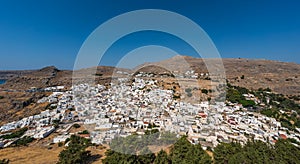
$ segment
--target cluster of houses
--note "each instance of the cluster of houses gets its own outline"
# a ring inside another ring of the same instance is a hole
[[[87,125],[94,123],[95,127],[91,132],[92,142],[99,144],[108,143],[117,136],[125,137],[132,134],[144,134],[145,130],[154,128],[148,125],[153,125],[160,131],[169,131],[181,135],[188,135],[189,140],[193,143],[200,143],[204,146],[214,147],[221,142],[239,141],[244,143],[250,138],[273,143],[280,138],[293,138],[298,141],[300,137],[299,133],[291,132],[287,133],[287,129],[281,126],[279,122],[272,118],[267,117],[263,115],[243,110],[242,106],[238,104],[234,104],[226,107],[225,103],[209,104],[209,102],[202,102],[199,104],[194,104],[173,100],[173,91],[169,90],[163,90],[158,87],[155,80],[136,78],[133,80],[132,85],[127,85],[126,78],[119,79],[118,85],[113,85],[108,89],[101,85],[95,86],[90,86],[87,84],[82,84],[78,86],[74,86],[73,90],[81,94],[75,94],[73,101],[80,119]],[[252,95],[244,95],[247,99],[256,100]]]
[[[240,105],[236,104],[229,106],[222,102],[211,104],[208,102],[202,102],[197,104],[193,104],[173,99],[173,90],[164,90],[157,86],[157,81],[150,79],[135,78],[128,86],[129,79],[120,77],[116,83],[112,83],[110,88],[100,85],[81,84],[72,87],[70,91],[53,92],[50,96],[40,99],[37,103],[50,103],[50,108],[44,111],[40,114],[25,118],[19,121],[6,124],[0,127],[0,132],[7,132],[18,128],[29,127],[29,129],[23,136],[31,136],[37,139],[45,138],[52,133],[55,129],[53,125],[55,121],[61,124],[57,131],[62,132],[52,140],[55,143],[62,142],[71,136],[68,131],[73,123],[80,122],[86,126],[93,127],[85,137],[91,138],[92,143],[100,144],[109,143],[116,137],[125,137],[134,134],[145,134],[145,131],[154,128],[162,132],[166,131],[174,133],[178,135],[187,135],[190,142],[194,144],[201,143],[204,148],[210,147],[214,147],[221,142],[226,142],[237,141],[245,144],[249,138],[266,142],[274,143],[280,138],[292,138],[300,143],[300,136],[299,132],[289,132],[276,120],[254,112],[249,112]],[[247,94],[245,98],[258,101],[253,95]],[[4,141],[0,139],[0,146]],[[194,74],[194,72],[189,72],[189,74]]]
[[[171,73],[169,72],[162,72],[158,74],[145,72],[139,72],[135,74],[135,77],[139,78],[144,77],[166,77],[173,76],[177,78],[187,78],[191,79],[206,78],[210,76],[208,72],[204,72],[198,73],[193,70],[189,70],[183,73],[179,71],[171,71]]]
[[[65,87],[63,86],[51,86],[53,87],[42,88],[32,87],[28,90],[26,91],[29,92],[60,92],[64,91]]]
[[[47,111],[44,111],[40,114],[28,117],[16,122],[12,122],[4,125],[0,127],[0,133],[1,131],[0,139],[0,148],[7,147],[9,146],[17,140],[19,139],[20,138],[15,138],[3,139],[1,136],[10,134],[13,132],[10,132],[18,129],[27,127],[28,130],[20,137],[21,138],[26,136],[31,137],[36,139],[40,139],[44,138],[48,136],[53,132],[54,132],[55,128],[52,124],[51,119],[50,113],[47,109]]]
[[[35,138],[36,139],[41,139],[45,138],[55,131],[55,127],[53,125],[60,122],[66,122],[71,119],[77,119],[75,115],[70,116],[70,113],[66,112],[67,111],[74,108],[71,101],[72,96],[72,92],[68,91],[66,92],[53,92],[49,97],[45,97],[39,100],[38,103],[49,103],[49,109],[47,109],[38,114],[28,117],[23,118],[23,119],[5,124],[0,127],[0,148],[3,147],[7,147],[11,145],[15,141],[20,138],[5,139],[1,138],[2,135],[10,134],[11,132],[21,128],[27,127],[28,129],[23,136],[19,137],[21,138],[26,136]],[[55,88],[57,87],[52,87]]]

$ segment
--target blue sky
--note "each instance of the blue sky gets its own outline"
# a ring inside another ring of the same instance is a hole
[[[24,1],[20,0],[0,0],[0,69],[37,69],[45,66],[54,65],[61,69],[72,69],[78,52],[82,44],[92,31],[105,21],[118,15],[129,11],[141,9],[162,9],[176,12],[189,18],[201,26],[211,38],[220,52],[221,57],[226,58],[253,58],[277,60],[283,61],[300,63],[300,18],[299,1],[261,1],[257,0],[251,1],[230,0],[220,1],[182,1],[178,0],[152,1],[131,0],[125,1],[94,1],[90,0],[84,1],[74,1],[52,0],[36,1],[28,0]],[[187,45],[181,40],[175,37],[164,33],[158,32],[145,31],[145,32],[134,33],[118,40],[106,53],[104,58],[101,62],[102,65],[116,65],[124,53],[127,53],[134,49],[151,44],[162,45],[175,50],[181,54],[195,56],[193,49]]]

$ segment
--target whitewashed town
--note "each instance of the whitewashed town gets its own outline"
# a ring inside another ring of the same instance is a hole
[[[37,103],[49,103],[51,108],[44,111],[39,114],[24,118],[18,121],[8,123],[0,127],[1,135],[9,134],[10,131],[20,128],[28,127],[28,129],[22,137],[28,136],[37,139],[43,139],[55,132],[60,134],[53,138],[53,143],[63,142],[72,135],[69,130],[74,123],[87,127],[88,133],[84,136],[91,139],[92,143],[99,144],[105,144],[109,143],[116,137],[126,137],[132,134],[144,135],[145,130],[154,129],[161,131],[168,131],[177,134],[177,136],[187,135],[190,142],[194,144],[201,143],[204,149],[208,147],[215,147],[221,142],[227,142],[236,141],[242,143],[246,143],[250,138],[267,142],[274,143],[279,139],[293,138],[300,143],[300,129],[296,127],[296,132],[291,131],[287,133],[287,129],[281,126],[281,123],[272,118],[260,114],[255,112],[249,112],[241,104],[225,103],[216,103],[212,104],[208,101],[205,101],[193,104],[174,99],[172,90],[166,90],[159,87],[156,80],[152,79],[141,79],[138,74],[132,81],[132,85],[128,85],[129,78],[120,78],[108,88],[99,84],[94,86],[87,84],[74,85],[69,91],[58,91],[64,88],[63,86],[56,86],[44,89],[53,92],[50,96],[41,98]],[[7,147],[19,138],[7,139],[0,139],[0,147]],[[245,98],[256,98],[249,94],[245,94]]]

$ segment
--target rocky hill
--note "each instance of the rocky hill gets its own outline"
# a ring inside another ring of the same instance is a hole
[[[241,86],[250,89],[269,88],[273,90],[274,92],[286,95],[295,95],[300,96],[300,64],[266,60],[240,59],[223,59],[222,61],[224,66],[227,80],[233,85]],[[172,71],[176,70],[178,72],[185,72],[189,69],[194,70],[198,73],[206,73],[208,72],[207,68],[203,59],[199,58],[195,58],[187,56],[176,56],[170,59],[155,63],[149,63],[143,66],[147,66],[154,65],[162,67]],[[205,59],[206,63],[210,64],[214,64],[214,59]],[[152,73],[153,68],[148,70]],[[141,65],[137,68],[143,67]]]
[[[223,59],[222,61],[224,65],[227,80],[232,84],[245,87],[250,89],[269,88],[278,93],[286,95],[300,95],[300,64],[266,60],[236,59]],[[184,73],[189,70],[193,70],[197,73],[207,73],[208,71],[204,61],[200,58],[195,58],[187,56],[176,56],[174,57],[160,62],[143,64],[132,70],[130,70],[105,66],[97,66],[97,73],[92,73],[94,68],[84,69],[76,71],[76,75],[79,75],[78,79],[73,79],[84,82],[84,80],[87,76],[94,77],[98,83],[109,83],[111,76],[122,76],[115,73],[119,70],[131,73],[134,72],[149,72],[157,74],[170,73],[175,71]],[[71,86],[73,72],[68,70],[59,70],[51,65],[50,67],[46,67],[39,70],[23,71],[5,71],[0,71],[0,76],[6,77],[7,81],[4,85],[0,85],[0,90],[5,90],[9,89],[16,90],[25,90],[34,87],[41,88],[51,86],[60,85]],[[205,59],[206,63],[214,63],[212,59]]]
[[[58,86],[62,85],[68,87],[72,86],[72,80],[79,82],[86,82],[87,79],[93,77],[96,81],[98,83],[104,84],[108,84],[113,73],[119,70],[125,71],[127,69],[120,69],[122,68],[115,69],[115,67],[103,66],[99,66],[95,68],[91,68],[78,70],[74,71],[66,70],[60,70],[53,66],[49,66],[38,70],[30,70],[21,72],[17,71],[10,71],[9,70],[10,74],[9,78],[2,78],[7,79],[6,83],[0,86],[0,91],[22,91],[29,90],[32,88],[44,88],[52,86]],[[93,71],[96,70],[96,72]],[[0,74],[1,76],[1,71]]]

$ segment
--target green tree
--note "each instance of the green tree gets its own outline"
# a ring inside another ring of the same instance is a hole
[[[217,144],[219,145],[214,148],[214,157],[215,163],[223,163],[227,164],[231,156],[237,153],[241,152],[242,148],[242,146],[238,143],[232,142],[230,143],[223,143]]]
[[[300,163],[300,148],[297,147],[291,144],[289,141],[285,140],[278,140],[275,145],[275,153],[276,151],[275,157],[275,161],[279,163]]]
[[[235,164],[242,163],[259,163],[268,164],[273,163],[274,156],[274,152],[271,146],[268,144],[264,142],[260,141],[248,141],[246,145],[244,145],[244,146],[240,152],[238,152],[230,157],[228,163],[237,163]]]
[[[153,161],[154,161],[156,157],[154,153],[150,151],[148,147],[144,147],[139,153],[141,154],[137,156],[137,162],[135,163],[145,164],[150,163],[148,164],[153,163]]]
[[[165,151],[161,150],[160,150],[157,155],[154,161],[154,164],[170,164],[171,162],[169,158],[169,157]]]
[[[105,164],[129,164],[136,163],[137,157],[136,155],[127,154],[123,154],[112,150],[110,149],[105,152],[106,158],[102,160],[102,163]]]
[[[91,144],[90,140],[77,136],[73,135],[70,137],[70,141],[68,147],[59,154],[59,160],[58,164],[80,164],[78,163],[82,164],[87,163],[88,158],[91,156],[90,151],[86,151],[85,149],[89,146],[91,145]]]
[[[172,150],[171,148],[170,157],[172,163],[188,164],[193,163],[211,163],[211,159],[207,153],[202,149],[200,145],[193,145],[187,140],[186,136],[183,136],[174,144]]]
[[[252,107],[256,105],[254,101],[252,100],[240,100],[239,103],[240,103],[244,106],[242,107]]]

